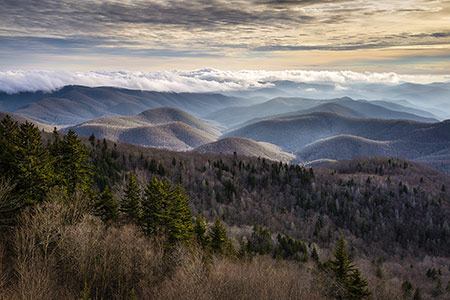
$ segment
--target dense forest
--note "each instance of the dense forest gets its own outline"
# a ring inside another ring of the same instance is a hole
[[[365,299],[445,299],[450,296],[450,176],[422,165],[395,158],[356,159],[313,168],[245,156],[170,151],[102,140],[95,137],[79,138],[70,130],[66,135],[42,133],[31,123],[18,124],[7,117],[0,124],[0,223],[1,230],[0,259],[0,299]]]

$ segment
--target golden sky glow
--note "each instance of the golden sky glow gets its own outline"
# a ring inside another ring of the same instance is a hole
[[[145,71],[175,69],[187,70],[208,67],[231,70],[252,69],[277,70],[294,69],[317,70],[344,70],[414,74],[448,74],[450,69],[450,1],[406,0],[393,1],[285,0],[223,1],[172,1],[168,0],[134,1],[91,1],[45,0],[39,1],[26,0],[22,1],[0,1],[0,69],[58,69],[75,71],[124,69]]]

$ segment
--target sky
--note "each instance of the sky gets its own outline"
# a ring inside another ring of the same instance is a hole
[[[418,0],[379,0],[375,1],[355,0],[250,0],[246,1],[202,0],[146,0],[105,1],[31,0],[0,0],[0,72],[0,78],[18,71],[36,70],[76,72],[127,70],[137,72],[152,72],[174,70],[203,70],[207,68],[232,71],[249,70],[281,71],[285,70],[328,71],[334,72],[351,71],[360,73],[391,74],[424,78],[428,76],[434,80],[445,80],[450,72],[450,1]]]

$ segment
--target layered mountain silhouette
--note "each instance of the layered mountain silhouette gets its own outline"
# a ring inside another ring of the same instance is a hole
[[[400,120],[357,118],[345,117],[334,113],[322,112],[308,114],[291,114],[280,117],[258,121],[226,134],[228,136],[246,137],[258,141],[268,142],[280,146],[284,151],[296,153],[299,162],[321,159],[345,159],[360,156],[392,156],[421,161],[426,157],[429,163],[436,163],[436,159],[450,165],[450,156],[447,150],[450,146],[450,121],[428,123],[406,120]]]
[[[205,118],[214,120],[228,127],[238,127],[253,121],[268,118],[278,117],[284,114],[293,114],[319,112],[331,112],[350,117],[369,118],[396,119],[401,119],[425,122],[435,122],[439,119],[431,113],[417,109],[405,107],[399,104],[388,105],[383,101],[372,102],[363,100],[356,100],[346,97],[328,100],[321,100],[302,98],[276,98],[263,103],[244,107],[230,107],[219,110],[205,116]]]
[[[410,84],[389,85],[377,84],[360,84],[347,91],[343,88],[338,94],[334,85],[278,81],[274,86],[256,90],[227,92],[228,96],[209,93],[171,93],[131,90],[109,87],[98,87],[68,86],[53,92],[29,92],[13,94],[0,93],[0,109],[13,116],[18,122],[33,121],[40,129],[51,131],[56,126],[69,126],[60,131],[65,132],[71,129],[81,136],[89,136],[93,134],[98,138],[178,151],[189,151],[231,154],[236,153],[244,155],[314,165],[361,156],[376,156],[399,157],[417,161],[450,173],[450,121],[439,122],[446,108],[440,109],[450,92],[450,84],[445,83],[424,85]],[[385,100],[356,100],[346,97],[323,99],[314,99],[306,97],[291,97],[291,95],[305,95],[313,90],[324,95],[341,94],[358,95],[357,91],[366,93],[372,99],[374,95],[386,95]],[[407,96],[415,92],[423,96],[428,93],[437,95],[429,109],[420,109],[418,96]],[[285,96],[268,100],[264,97],[276,95]],[[390,94],[394,100],[386,100]]]
[[[204,115],[225,107],[231,106],[252,104],[256,102],[250,99],[246,100],[241,98],[229,97],[220,94],[194,93],[180,93],[141,91],[109,87],[99,87],[67,86],[52,93],[32,92],[13,94],[0,93],[0,110],[17,113],[45,124],[66,125],[73,125],[103,116],[118,115],[134,115],[151,108],[162,107],[171,107],[178,108],[197,116]]]

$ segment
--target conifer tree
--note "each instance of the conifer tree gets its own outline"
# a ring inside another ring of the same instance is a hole
[[[164,179],[160,182],[156,177],[147,184],[142,201],[142,214],[139,222],[144,231],[148,235],[165,236],[169,242],[169,246],[174,245],[177,241],[187,242],[191,239],[194,231],[192,220],[192,213],[189,207],[189,200],[181,186],[173,188],[171,183]]]
[[[11,177],[18,170],[16,170],[14,153],[16,152],[19,145],[18,138],[19,127],[17,123],[13,121],[8,114],[0,123],[0,171],[3,176]]]
[[[253,227],[253,232],[248,242],[248,251],[249,251],[263,255],[268,254],[272,252],[272,245],[271,234],[270,230],[264,228],[260,226],[255,223]]]
[[[74,192],[77,187],[78,187],[85,192],[91,192],[92,186],[91,169],[87,162],[88,156],[88,150],[80,141],[74,131],[70,130],[61,141],[56,131],[54,134],[54,141],[49,150],[54,158],[54,170],[57,175],[57,184],[65,187],[70,194]]]
[[[121,212],[124,213],[126,220],[133,222],[137,222],[140,216],[141,204],[141,192],[140,188],[138,184],[134,173],[130,173],[128,182],[125,190],[120,209]]]
[[[198,244],[204,249],[206,249],[209,244],[209,237],[207,234],[208,229],[207,231],[206,221],[203,217],[199,216],[195,218],[194,225],[194,232],[196,236]]]
[[[169,222],[169,217],[168,213],[169,205],[168,196],[166,190],[163,185],[163,182],[160,182],[156,177],[149,181],[144,191],[144,196],[142,200],[142,214],[140,220],[140,224],[144,231],[146,235],[162,235],[166,233],[167,226]]]
[[[353,263],[353,260],[349,258],[348,253],[346,249],[346,242],[342,233],[339,241],[338,241],[336,249],[334,253],[335,260],[329,262],[330,269],[332,270],[336,279],[338,286],[343,289],[343,294],[338,296],[338,298],[343,299],[362,299],[369,296],[371,293],[367,289],[368,284],[366,280],[362,278],[360,273]],[[338,287],[336,290],[340,290]]]
[[[40,133],[37,127],[27,121],[21,125],[17,135],[16,143],[13,147],[15,151],[12,163],[15,173],[11,174],[15,179],[17,195],[22,199],[24,203],[34,203],[43,201],[48,190],[53,180],[53,173],[51,170],[50,160],[47,152],[42,146]]]
[[[103,192],[101,192],[98,196],[95,206],[96,210],[96,214],[101,217],[103,221],[115,220],[118,218],[119,214],[117,201],[114,198],[114,196],[109,186],[106,186],[106,187]]]
[[[189,206],[189,199],[179,183],[175,188],[172,189],[170,184],[168,187],[169,203],[170,203],[169,210],[169,216],[170,218],[168,232],[170,242],[174,242],[179,241],[188,242],[192,238],[194,231],[192,220],[192,212]]]
[[[210,229],[209,235],[210,237],[210,248],[212,253],[223,254],[230,254],[233,250],[232,245],[228,239],[227,236],[226,230],[221,223],[220,217],[218,215],[213,225]]]

